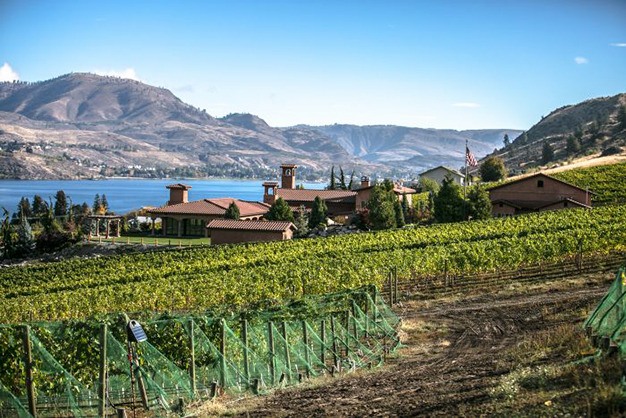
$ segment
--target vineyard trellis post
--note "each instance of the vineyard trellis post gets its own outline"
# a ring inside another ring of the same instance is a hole
[[[226,386],[226,327],[225,320],[222,318],[220,321],[220,332],[221,336],[220,341],[220,385],[223,390]]]
[[[98,404],[98,416],[102,418],[106,417],[106,406],[107,384],[107,339],[108,327],[106,323],[103,323],[100,328],[99,345],[100,343],[100,367],[99,371]]]
[[[275,360],[274,343],[273,324],[270,320],[268,323],[268,345],[269,353],[270,381],[273,387],[276,380],[275,372],[276,366]]]
[[[242,326],[241,335],[243,347],[243,358],[244,378],[247,386],[249,385],[250,379],[250,367],[248,353],[248,323],[246,319],[242,319],[241,328]]]
[[[27,325],[23,325],[23,336],[24,358],[26,381],[26,387],[30,414],[34,417],[37,417],[36,403],[33,378],[33,369],[32,348],[30,338],[30,327]]]
[[[286,321],[282,321],[282,331],[284,342],[284,351],[286,366],[286,375],[287,381],[291,381],[291,360],[289,350],[288,336],[287,329],[287,325]]]
[[[335,370],[338,364],[338,358],[336,334],[335,318],[332,314],[331,317],[331,339],[332,343],[333,359],[333,370]]]
[[[196,397],[196,376],[195,353],[195,323],[193,319],[190,319],[189,324],[189,343],[190,355],[189,376],[190,380],[191,392],[192,399]]]
[[[325,369],[326,367],[326,360],[325,356],[326,350],[326,323],[325,319],[322,319],[320,329],[321,349],[320,358],[321,362],[324,366]]]
[[[309,344],[309,338],[307,324],[306,320],[302,320],[302,329],[304,348],[305,346],[304,354],[306,365],[306,374],[308,378],[310,374],[310,367]]]

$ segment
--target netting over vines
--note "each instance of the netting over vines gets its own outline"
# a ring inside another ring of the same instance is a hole
[[[608,338],[608,342],[618,346],[622,355],[626,355],[626,267],[621,267],[617,272],[615,280],[597,307],[584,324],[585,327],[591,335],[595,336]]]
[[[160,315],[137,314],[132,318],[140,320],[149,340],[141,342],[128,342],[126,326],[129,317],[107,317],[100,321],[80,322],[32,323],[26,325],[0,325],[0,416],[31,416],[31,411],[40,416],[90,416],[114,413],[116,408],[147,408],[153,410],[172,410],[188,400],[241,394],[245,392],[260,393],[279,387],[295,384],[310,377],[378,366],[399,344],[396,329],[400,321],[384,302],[374,286],[315,298],[307,298],[279,308],[225,315],[206,314]],[[31,368],[26,366],[29,356]]]

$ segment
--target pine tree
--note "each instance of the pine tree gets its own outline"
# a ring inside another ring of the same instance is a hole
[[[294,224],[296,228],[294,235],[297,237],[302,237],[306,236],[309,232],[308,222],[308,218],[305,206],[301,205],[299,208],[295,217]]]
[[[99,214],[101,210],[102,204],[101,199],[99,194],[97,193],[94,198],[93,204],[92,207],[92,212],[95,214]]]
[[[33,198],[33,202],[32,209],[33,215],[38,217],[45,216],[48,211],[48,204],[43,199],[40,195],[35,195]]]
[[[489,193],[483,185],[474,185],[469,191],[467,196],[468,200],[468,214],[472,219],[477,220],[487,219],[491,217],[491,213],[492,207]]]
[[[17,239],[14,246],[14,256],[19,257],[26,257],[32,254],[35,248],[35,241],[32,229],[26,217],[22,216],[20,222],[20,223],[16,229],[17,235]]]
[[[326,219],[327,215],[327,207],[324,201],[317,195],[314,200],[309,220],[308,224],[309,228],[315,228],[321,224],[325,224]]]
[[[17,212],[19,214],[21,214],[21,216],[28,217],[32,217],[33,215],[32,210],[29,199],[25,197],[22,197],[18,205]]]
[[[396,227],[400,228],[404,226],[405,224],[405,218],[402,205],[399,200],[395,199],[394,202],[394,207],[395,219]]]
[[[581,147],[580,140],[577,136],[571,135],[569,135],[567,139],[566,148],[567,155],[571,155],[575,154],[579,152]]]
[[[101,201],[101,203],[103,214],[105,214],[109,212],[109,205],[106,197],[105,194],[102,194]]]
[[[229,206],[225,212],[224,218],[226,219],[239,220],[240,218],[240,211],[238,207],[235,203],[235,201],[231,202]]]
[[[331,167],[330,179],[330,183],[328,189],[331,190],[336,190],[336,182],[334,172],[334,166]]]
[[[294,222],[293,212],[286,202],[283,198],[279,197],[272,205],[269,210],[265,217],[267,220],[274,221],[287,221]]]
[[[68,205],[67,198],[64,191],[62,190],[56,192],[55,198],[54,211],[54,215],[58,217],[66,216],[68,211]]]
[[[503,141],[505,147],[507,147],[511,144],[508,134],[505,133]]]
[[[346,185],[344,172],[341,166],[340,167],[340,182],[339,187],[341,190],[345,190],[347,189],[347,185]]]
[[[403,193],[402,198],[402,202],[401,202],[403,217],[405,221],[408,219],[409,209],[410,205],[408,201],[408,197],[406,193]]]
[[[447,176],[443,181],[440,189],[434,199],[434,215],[436,220],[441,223],[448,222],[454,222],[463,220],[464,216],[464,203],[461,188],[451,177]]]
[[[543,144],[542,153],[541,164],[546,164],[553,160],[554,158],[554,150],[547,140]]]

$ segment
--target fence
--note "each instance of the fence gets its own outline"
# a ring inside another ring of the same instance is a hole
[[[120,408],[174,410],[190,400],[205,399],[220,395],[233,396],[245,392],[262,393],[273,388],[294,384],[310,377],[378,366],[399,344],[396,329],[400,321],[384,302],[373,286],[361,289],[302,300],[281,308],[228,316],[204,315],[169,315],[141,320],[149,340],[137,343],[127,341],[127,317],[105,318],[101,321],[56,323],[33,323],[26,325],[0,325],[0,416],[105,416]]]

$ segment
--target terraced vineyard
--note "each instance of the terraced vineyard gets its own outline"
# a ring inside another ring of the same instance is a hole
[[[596,204],[618,203],[622,203],[626,202],[626,191],[623,186],[626,182],[626,163],[615,164],[575,169],[552,174],[554,177],[582,188],[587,188],[597,194],[593,199]]]
[[[626,205],[592,209],[541,213],[523,216],[372,233],[366,233],[320,239],[175,250],[87,259],[76,259],[24,267],[7,267],[0,270],[0,322],[78,318],[119,311],[204,309],[220,305],[230,306],[234,309],[269,299],[281,300],[299,297],[304,294],[321,294],[373,283],[379,285],[384,282],[391,267],[395,267],[401,280],[440,275],[444,270],[453,274],[487,272],[560,259],[573,254],[602,252],[626,248]]]

